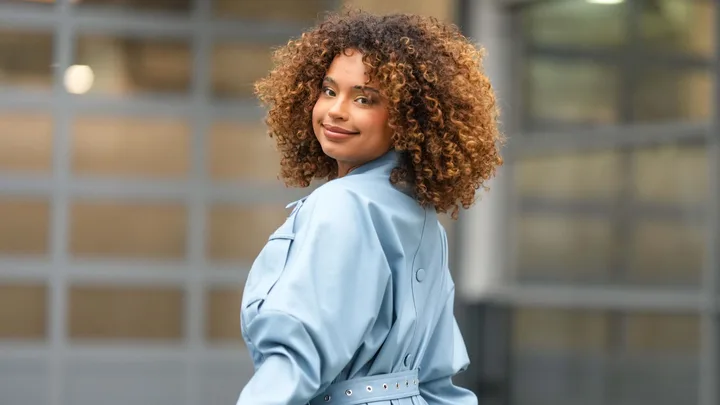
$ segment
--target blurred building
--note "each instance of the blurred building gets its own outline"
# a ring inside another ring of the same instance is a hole
[[[284,205],[306,191],[285,189],[276,178],[276,157],[262,125],[263,112],[252,97],[252,82],[268,71],[270,50],[313,23],[318,13],[348,2],[376,12],[411,11],[454,22],[489,50],[485,66],[498,91],[507,140],[506,164],[478,205],[455,223],[444,220],[451,232],[459,294],[458,314],[474,364],[458,381],[476,391],[485,405],[717,405],[720,356],[718,326],[720,263],[720,169],[718,5],[712,0],[51,0],[0,0],[0,405],[232,404],[252,369],[239,335],[240,294],[248,267],[269,234],[285,216]]]

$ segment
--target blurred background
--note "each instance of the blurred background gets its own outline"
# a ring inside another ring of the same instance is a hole
[[[263,114],[252,94],[252,82],[270,70],[270,51],[313,24],[320,13],[350,4],[378,13],[401,11],[431,15],[456,24],[489,52],[484,65],[497,90],[507,139],[505,165],[476,206],[455,222],[443,219],[450,233],[458,294],[457,313],[474,364],[456,381],[476,391],[483,405],[718,405],[720,378],[719,300],[720,296],[720,140],[718,3],[710,0],[0,0],[0,405],[233,404],[253,369],[240,338],[239,305],[248,267],[270,233],[286,216],[285,205],[309,191],[287,189],[276,179],[277,157],[262,125]]]

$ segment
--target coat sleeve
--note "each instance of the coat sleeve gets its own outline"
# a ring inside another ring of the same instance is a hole
[[[373,325],[390,285],[390,269],[366,206],[361,199],[349,190],[336,187],[331,189],[329,182],[310,196],[298,215],[307,215],[299,224],[288,261],[282,274],[262,305],[257,315],[246,327],[246,334],[264,359],[240,395],[237,405],[300,405],[308,402],[329,385],[351,360]]]
[[[439,321],[428,346],[421,370],[420,383],[420,393],[429,405],[477,405],[478,401],[476,396],[472,391],[455,385],[452,378],[461,372],[466,370],[470,363],[465,344],[453,312],[454,302],[454,288],[444,307]]]

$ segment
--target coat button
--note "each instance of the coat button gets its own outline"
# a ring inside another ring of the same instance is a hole
[[[418,269],[416,273],[416,279],[418,282],[422,282],[425,278],[426,274],[425,270],[421,268],[422,269]]]
[[[412,366],[413,356],[412,354],[407,354],[404,359],[404,363],[405,367],[409,367],[408,368]]]

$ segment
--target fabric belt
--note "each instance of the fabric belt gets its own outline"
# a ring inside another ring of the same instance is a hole
[[[417,369],[402,372],[357,378],[339,382],[331,385],[321,394],[312,400],[308,405],[353,405],[404,398],[419,395],[419,388],[418,371]]]

